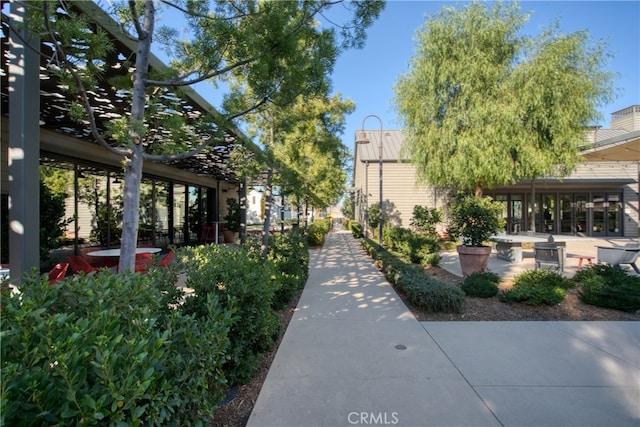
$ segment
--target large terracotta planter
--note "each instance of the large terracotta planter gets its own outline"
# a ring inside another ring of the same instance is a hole
[[[467,276],[480,271],[486,271],[491,250],[491,246],[470,246],[458,245],[456,249],[458,253],[463,276]]]
[[[227,243],[234,243],[235,241],[236,233],[235,231],[225,230],[227,229],[223,230],[224,242]]]

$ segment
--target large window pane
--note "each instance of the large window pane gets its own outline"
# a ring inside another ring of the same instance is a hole
[[[610,192],[607,196],[607,230],[609,235],[616,235],[621,232],[620,228],[621,208],[620,210],[621,202],[621,198],[619,194],[612,194]]]
[[[560,233],[567,234],[573,233],[572,218],[573,207],[572,198],[571,194],[564,194],[560,196]]]
[[[160,181],[161,182],[156,182],[155,188],[156,194],[156,208],[157,212],[156,223],[156,235],[157,239],[155,243],[158,246],[165,246],[169,244],[169,207],[168,203],[169,187],[169,183]]]
[[[185,233],[187,223],[186,212],[186,186],[175,184],[173,192],[173,210],[174,232],[174,243],[178,244],[182,244],[186,242]]]
[[[596,235],[604,234],[606,227],[605,222],[606,218],[605,213],[605,195],[596,193],[592,196],[593,210],[593,234]]]

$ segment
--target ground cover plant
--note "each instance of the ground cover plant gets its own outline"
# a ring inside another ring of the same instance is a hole
[[[552,271],[544,269],[526,271],[515,277],[514,283],[512,288],[501,293],[500,300],[504,302],[519,302],[530,305],[542,305],[540,304],[552,305],[560,303],[564,298],[566,294],[566,290],[574,286],[573,282]]]
[[[629,312],[635,311],[640,309],[640,277],[631,275],[621,268],[609,265],[598,264],[580,271],[574,276],[573,281],[581,285],[578,297],[585,303],[602,307],[606,307]]]
[[[482,298],[489,298],[498,294],[499,290],[498,284],[501,279],[497,274],[486,271],[476,272],[464,278],[460,286],[467,296]]]

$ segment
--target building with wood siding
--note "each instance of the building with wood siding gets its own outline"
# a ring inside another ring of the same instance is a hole
[[[526,180],[514,185],[494,188],[484,192],[504,204],[503,216],[506,220],[505,233],[514,234],[531,230],[533,222],[537,232],[598,237],[638,237],[640,224],[639,206],[640,150],[640,104],[612,113],[610,129],[592,128],[587,132],[582,153],[584,160],[571,175],[563,178],[550,176],[536,179],[534,183]],[[365,222],[366,207],[379,203],[379,165],[382,161],[383,208],[393,224],[409,228],[414,205],[441,208],[445,213],[453,192],[449,189],[438,189],[417,183],[415,168],[408,160],[400,158],[403,139],[402,130],[381,131],[367,130],[367,136],[371,144],[356,144],[354,153],[353,186],[354,216],[361,224]],[[383,149],[381,157],[379,148],[381,136]]]

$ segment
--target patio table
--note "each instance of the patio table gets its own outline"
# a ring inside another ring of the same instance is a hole
[[[529,235],[499,235],[491,237],[491,240],[496,243],[497,258],[503,260],[518,263],[523,262],[522,247],[523,243],[538,243],[549,242],[548,237]],[[554,240],[554,243],[558,246],[566,246],[566,242],[562,240]]]
[[[121,252],[120,248],[116,248],[114,249],[110,249],[93,251],[87,253],[88,256],[105,257],[119,257]],[[161,251],[161,248],[151,247],[137,247],[136,250],[136,254],[145,253],[157,253]]]

